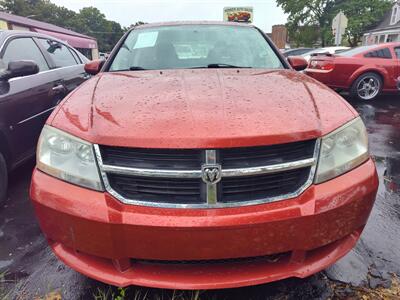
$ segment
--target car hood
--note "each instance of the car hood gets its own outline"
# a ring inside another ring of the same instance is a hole
[[[283,143],[317,138],[335,129],[355,117],[357,113],[338,95],[323,85],[306,76],[291,70],[280,70],[266,71],[245,69],[241,70],[225,69],[198,69],[194,70],[178,70],[102,73],[91,79],[67,97],[47,122],[53,126],[93,143],[120,146],[158,148],[213,148],[264,145]]]

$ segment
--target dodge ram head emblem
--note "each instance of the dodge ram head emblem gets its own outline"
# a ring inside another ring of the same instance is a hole
[[[210,165],[207,164],[202,166],[202,179],[205,183],[210,184],[214,184],[218,183],[221,179],[221,166],[216,164]]]

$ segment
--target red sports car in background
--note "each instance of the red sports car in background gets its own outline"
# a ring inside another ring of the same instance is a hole
[[[308,67],[305,71],[306,74],[324,83],[333,89],[344,90],[348,90],[353,96],[363,100],[370,100],[374,99],[382,92],[392,92],[397,91],[396,85],[397,79],[400,75],[400,43],[388,43],[384,44],[358,47],[348,51],[335,55],[316,55],[311,59]]]

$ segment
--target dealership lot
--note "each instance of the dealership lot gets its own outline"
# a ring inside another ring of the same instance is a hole
[[[297,299],[301,297],[325,299],[338,293],[352,294],[358,286],[375,289],[380,286],[390,287],[393,274],[400,275],[400,241],[397,236],[400,229],[400,198],[398,192],[400,181],[400,171],[397,167],[400,160],[400,104],[398,96],[385,96],[373,102],[350,102],[361,114],[368,128],[372,154],[377,162],[380,184],[377,200],[369,222],[356,248],[348,255],[326,271],[304,280],[292,279],[266,285],[234,290],[224,290],[200,293],[201,298],[240,298],[240,295],[254,295],[253,299],[265,299],[266,295],[277,299],[288,294],[290,299]],[[22,299],[31,299],[35,296],[43,297],[53,292],[62,294],[64,299],[87,299],[108,292],[118,294],[117,290],[83,276],[63,265],[51,252],[37,224],[28,195],[31,172],[34,162],[18,169],[11,175],[8,201],[0,209],[0,299],[6,295],[14,295]],[[149,290],[139,289],[143,296],[146,292],[165,296],[172,295],[171,291]],[[350,283],[353,288],[342,288],[341,283]],[[130,288],[126,291],[130,295],[135,294],[136,289]]]

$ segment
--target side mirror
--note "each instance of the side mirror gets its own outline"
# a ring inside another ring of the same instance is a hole
[[[100,59],[96,60],[94,60],[89,62],[85,64],[84,68],[85,72],[91,75],[95,75],[99,73],[105,61],[106,60]]]
[[[0,80],[8,80],[12,78],[26,76],[36,74],[39,72],[39,68],[37,64],[33,61],[25,60],[27,61],[15,61],[9,62],[7,70],[0,74]]]
[[[306,69],[308,65],[308,63],[303,57],[299,56],[289,56],[288,59],[289,64],[293,67],[292,68],[296,70],[297,71],[301,71]]]

